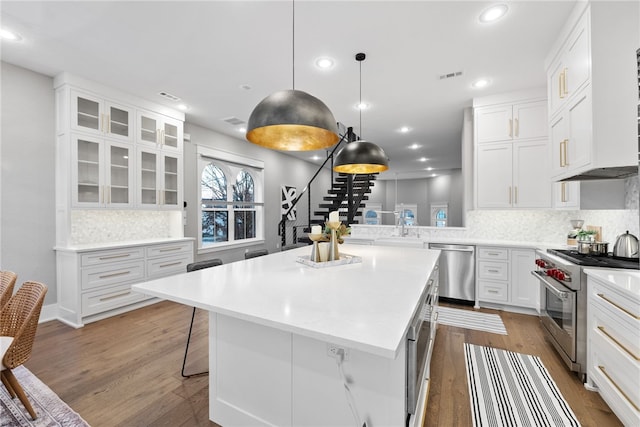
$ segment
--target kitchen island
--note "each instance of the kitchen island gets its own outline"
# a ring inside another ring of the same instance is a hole
[[[150,295],[209,310],[210,420],[224,426],[260,425],[297,426],[314,425],[353,426],[355,417],[371,426],[404,426],[406,415],[406,333],[425,295],[428,279],[437,263],[439,250],[354,246],[340,245],[341,253],[360,256],[362,263],[323,268],[316,268],[297,262],[298,257],[309,255],[310,246],[134,285],[134,290]],[[346,357],[341,367],[331,353],[337,348],[346,350]],[[342,375],[347,378],[350,392],[346,392]],[[415,412],[421,416],[421,407]]]

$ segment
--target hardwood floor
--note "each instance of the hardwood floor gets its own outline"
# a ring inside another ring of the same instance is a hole
[[[109,426],[215,426],[208,418],[208,374],[185,379],[180,374],[185,343],[192,308],[171,302],[162,302],[141,309],[74,329],[56,321],[44,323],[39,326],[32,357],[25,365],[94,427]],[[621,425],[597,393],[588,392],[575,375],[569,373],[553,349],[544,339],[536,317],[482,309],[500,314],[510,335],[506,336],[439,325],[431,369],[433,376],[427,410],[426,426],[471,426],[471,417],[465,370],[463,342],[485,345],[540,356],[583,426],[616,426]],[[186,373],[207,370],[207,314],[199,310],[197,314]]]

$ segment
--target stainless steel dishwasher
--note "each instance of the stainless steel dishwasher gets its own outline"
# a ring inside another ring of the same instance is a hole
[[[429,249],[434,249],[441,250],[441,255],[439,259],[439,299],[465,303],[471,302],[475,304],[475,246],[451,244],[429,243]]]

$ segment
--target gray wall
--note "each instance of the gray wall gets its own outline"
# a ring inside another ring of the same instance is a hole
[[[260,160],[265,163],[264,173],[265,185],[265,243],[254,247],[240,247],[196,255],[198,260],[220,258],[226,263],[243,259],[245,250],[249,249],[266,248],[271,252],[280,250],[280,239],[277,228],[280,218],[280,191],[281,185],[296,186],[299,195],[319,166],[276,151],[266,149],[250,143],[243,139],[230,137],[188,122],[185,125],[185,132],[190,134],[191,142],[184,145],[184,177],[185,199],[187,203],[187,224],[185,228],[185,236],[198,238],[198,221],[197,206],[199,198],[199,177],[197,171],[197,145],[208,147]],[[316,179],[318,184],[311,189],[312,201],[312,211],[317,208],[331,183],[331,173],[327,168]],[[306,193],[298,206],[298,219],[306,218],[307,198]]]
[[[2,62],[1,67],[1,161],[0,224],[1,268],[18,273],[18,284],[31,280],[43,282],[50,287],[44,304],[56,302],[56,275],[54,246],[55,242],[55,124],[53,81],[50,77]]]

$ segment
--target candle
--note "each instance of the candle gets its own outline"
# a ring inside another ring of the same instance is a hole
[[[311,227],[311,234],[321,234],[321,226],[319,225],[315,225]]]
[[[329,213],[329,222],[339,222],[339,216],[338,211],[334,211]]]

